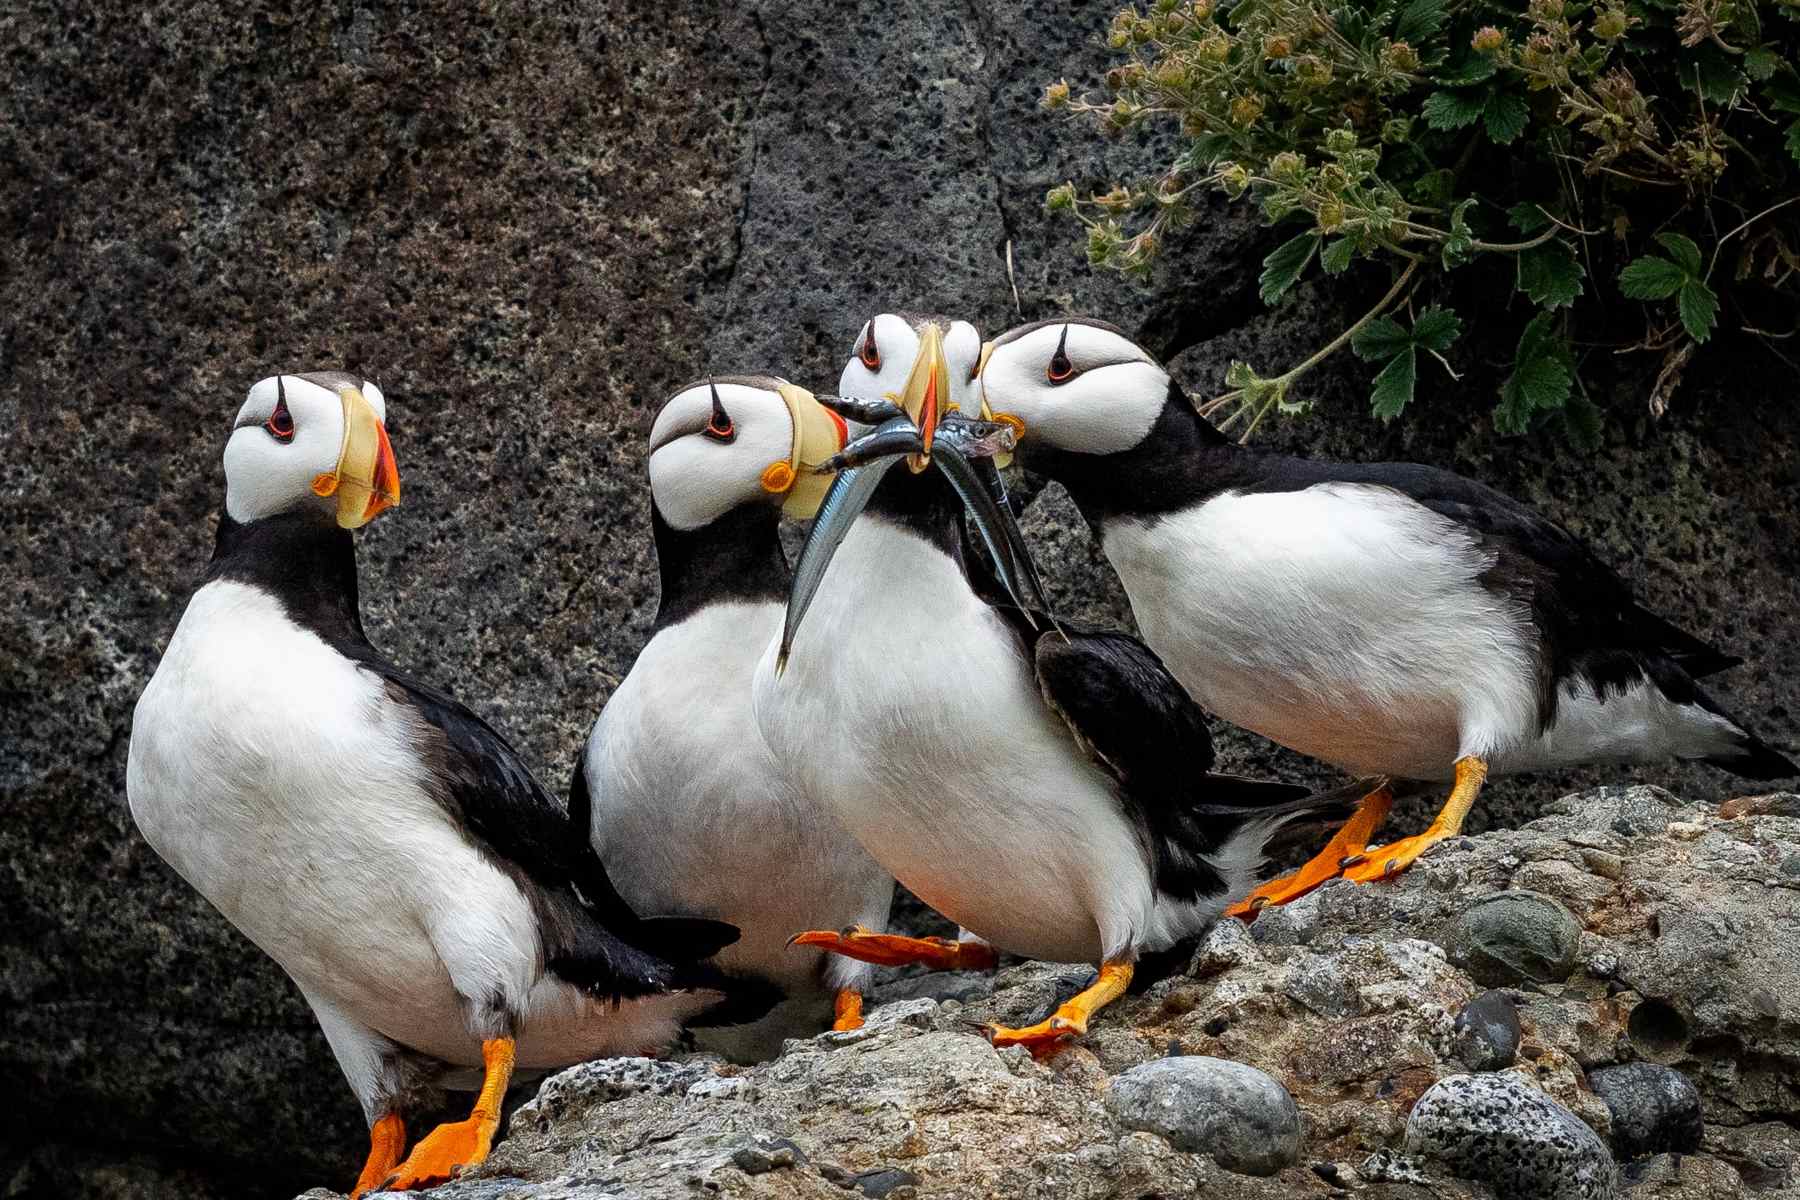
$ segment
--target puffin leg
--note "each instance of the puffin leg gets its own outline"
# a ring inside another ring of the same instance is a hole
[[[863,1011],[863,998],[861,992],[854,988],[842,988],[836,992],[834,1005],[835,1015],[832,1031],[849,1031],[861,1028],[864,1024]]]
[[[1357,882],[1370,882],[1398,875],[1410,866],[1433,845],[1459,834],[1488,773],[1487,763],[1474,755],[1456,760],[1454,786],[1446,803],[1425,832],[1390,844],[1365,851],[1367,861],[1345,870],[1344,877]]]
[[[1242,901],[1228,908],[1224,914],[1250,923],[1264,907],[1282,905],[1304,896],[1350,867],[1363,863],[1369,840],[1387,816],[1394,798],[1391,786],[1384,784],[1363,798],[1350,820],[1339,829],[1323,849],[1297,871],[1270,881],[1255,889]]]
[[[484,1082],[470,1117],[465,1121],[441,1124],[415,1146],[405,1162],[384,1183],[385,1190],[415,1190],[431,1187],[454,1178],[463,1169],[481,1163],[488,1156],[500,1118],[502,1103],[514,1067],[516,1047],[512,1037],[483,1041]]]
[[[1067,1039],[1084,1034],[1093,1015],[1125,993],[1134,975],[1134,963],[1127,961],[1109,961],[1101,965],[1095,982],[1059,1007],[1051,1017],[1034,1025],[1016,1029],[995,1025],[985,1025],[982,1032],[995,1047],[1024,1044],[1036,1059],[1048,1058],[1064,1048]]]
[[[989,970],[997,966],[997,952],[984,942],[931,937],[920,938],[875,933],[859,925],[852,925],[841,931],[805,931],[791,938],[789,944],[813,947],[876,965],[889,967],[923,964],[935,970]]]
[[[370,1152],[361,1173],[349,1194],[351,1200],[359,1200],[365,1193],[377,1189],[395,1170],[401,1160],[405,1144],[405,1131],[403,1119],[398,1113],[389,1112],[380,1117],[370,1129]]]

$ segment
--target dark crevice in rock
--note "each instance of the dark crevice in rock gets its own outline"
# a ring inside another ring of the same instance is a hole
[[[996,267],[1007,276],[1006,294],[1012,299],[1013,317],[1024,320],[1023,303],[1007,265],[1015,238],[1015,229],[1007,204],[1009,185],[998,166],[993,131],[994,112],[998,105],[1001,82],[997,61],[1000,50],[993,12],[982,0],[969,0],[968,8],[981,51],[980,68],[987,81],[986,101],[977,114],[977,131],[993,191],[993,203],[1000,222],[1000,235],[993,249]],[[984,331],[990,336],[1000,330]]]

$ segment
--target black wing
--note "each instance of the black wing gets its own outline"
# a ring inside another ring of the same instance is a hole
[[[1225,882],[1207,859],[1245,824],[1273,807],[1306,798],[1305,788],[1211,774],[1215,753],[1204,712],[1147,646],[1123,633],[1073,628],[1065,621],[1063,635],[1050,630],[1038,636],[1032,649],[1039,687],[1048,705],[1061,716],[1084,751],[1117,780],[1120,801],[1145,834],[1158,889],[1186,900],[1218,895]]]
[[[1419,504],[1477,533],[1498,555],[1492,583],[1527,596],[1544,630],[1555,676],[1559,678],[1579,668],[1583,652],[1656,654],[1666,657],[1692,678],[1699,678],[1736,666],[1743,660],[1720,651],[1639,605],[1625,582],[1568,531],[1527,506],[1487,486],[1439,469],[1413,464],[1375,464],[1366,468],[1368,480],[1392,486]]]
[[[685,966],[736,940],[738,930],[728,924],[696,918],[640,918],[621,899],[591,846],[587,829],[572,822],[569,811],[536,780],[507,739],[450,695],[413,678],[372,652],[357,656],[361,666],[382,678],[396,702],[408,706],[441,740],[424,747],[443,790],[439,798],[471,839],[520,882],[538,917],[549,968],[561,977],[598,994],[629,997],[680,986],[707,986]]]

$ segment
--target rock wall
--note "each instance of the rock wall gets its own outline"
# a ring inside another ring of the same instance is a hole
[[[223,435],[248,383],[272,370],[345,365],[381,380],[408,499],[362,541],[370,633],[398,659],[456,687],[560,787],[587,726],[641,642],[656,603],[640,448],[649,413],[678,383],[713,369],[767,367],[826,386],[860,321],[886,306],[949,309],[990,329],[1064,309],[1104,313],[1174,356],[1197,391],[1214,387],[1229,356],[1291,362],[1351,300],[1314,286],[1275,314],[1258,308],[1251,287],[1267,235],[1218,208],[1144,290],[1087,270],[1073,229],[1041,214],[1043,188],[1066,177],[1088,182],[1142,158],[1144,144],[1103,144],[1035,109],[1043,81],[1097,78],[1108,5],[1006,0],[950,8],[908,0],[678,6],[628,0],[478,10],[461,4],[227,6],[42,0],[0,13],[6,85],[0,92],[0,519],[9,597],[0,653],[0,1086],[33,1098],[0,1135],[0,1178],[74,1194],[289,1195],[301,1181],[342,1176],[361,1134],[354,1106],[294,989],[151,854],[131,828],[122,788],[131,709],[210,551]],[[1320,373],[1318,414],[1272,432],[1272,441],[1347,455],[1420,457],[1471,473],[1541,505],[1597,544],[1665,612],[1749,658],[1719,689],[1777,743],[1796,743],[1794,652],[1800,554],[1794,509],[1800,415],[1756,359],[1722,355],[1659,426],[1647,423],[1629,380],[1619,384],[1602,449],[1586,454],[1545,439],[1496,440],[1484,416],[1499,358],[1470,347],[1463,382],[1433,397],[1418,420],[1385,430],[1359,414],[1355,363]],[[1124,621],[1124,602],[1067,502],[1052,493],[1034,507],[1030,528],[1066,607]],[[1243,735],[1226,735],[1226,756],[1241,769],[1323,779],[1320,770]],[[1516,822],[1570,779],[1496,787],[1490,815]],[[1640,773],[1699,799],[1724,794],[1716,773],[1662,768]]]

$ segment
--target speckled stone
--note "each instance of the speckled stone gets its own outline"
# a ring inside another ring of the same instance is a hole
[[[1697,1087],[1686,1076],[1672,1068],[1657,1063],[1632,1063],[1589,1071],[1588,1078],[1593,1091],[1604,1101],[1612,1116],[1612,1143],[1621,1160],[1668,1152],[1683,1153],[1699,1149],[1703,1136],[1703,1107]]]
[[[1441,1080],[1421,1097],[1407,1122],[1405,1148],[1408,1157],[1436,1161],[1456,1176],[1490,1184],[1498,1194],[1518,1200],[1604,1200],[1617,1194],[1617,1171],[1606,1145],[1581,1119],[1512,1073],[1451,1076]]]
[[[1105,1097],[1107,1109],[1124,1128],[1161,1134],[1179,1149],[1208,1154],[1225,1169],[1248,1175],[1271,1175],[1299,1160],[1302,1131],[1299,1113],[1287,1089],[1266,1073],[1243,1064],[1204,1056],[1170,1057],[1133,1068],[1117,1077]]]

